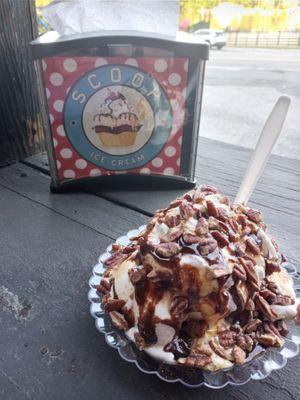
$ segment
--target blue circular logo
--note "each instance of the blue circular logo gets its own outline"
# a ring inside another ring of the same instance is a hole
[[[166,94],[154,77],[142,70],[131,66],[123,65],[105,65],[91,71],[78,80],[74,86],[70,89],[64,106],[64,126],[66,134],[71,144],[83,158],[98,166],[106,169],[119,171],[137,168],[144,165],[158,154],[168,140],[172,126],[172,113],[170,103]]]

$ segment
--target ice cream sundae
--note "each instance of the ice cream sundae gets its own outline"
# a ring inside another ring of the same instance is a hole
[[[230,204],[229,199],[210,186],[200,186],[172,202],[168,207],[158,211],[141,234],[134,238],[129,246],[113,245],[113,254],[105,262],[107,269],[98,288],[103,306],[117,328],[123,330],[128,338],[133,341],[139,350],[147,352],[150,356],[165,363],[213,371],[245,363],[255,350],[270,347],[281,347],[288,332],[287,321],[294,319],[298,308],[292,280],[282,266],[285,261],[274,239],[267,233],[261,212],[242,205]]]
[[[95,123],[94,129],[99,136],[99,138],[104,146],[114,147],[134,145],[136,138],[138,132],[142,126],[139,122],[138,116],[133,109],[128,103],[123,93],[110,91],[105,99],[105,100],[100,106],[100,113],[95,115],[93,119]]]

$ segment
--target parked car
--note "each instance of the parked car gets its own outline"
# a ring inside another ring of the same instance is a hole
[[[199,29],[193,33],[199,40],[207,43],[211,46],[209,47],[215,47],[219,49],[223,48],[226,45],[227,41],[226,35],[225,35],[224,31],[220,30],[204,29]]]

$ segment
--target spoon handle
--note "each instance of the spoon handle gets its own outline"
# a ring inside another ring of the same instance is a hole
[[[247,203],[263,171],[280,133],[288,111],[291,100],[289,96],[283,95],[278,98],[278,99],[264,126],[249,164],[246,172],[244,176],[235,200],[235,203]]]

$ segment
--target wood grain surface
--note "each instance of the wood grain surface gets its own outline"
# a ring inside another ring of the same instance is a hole
[[[143,374],[134,366],[123,361],[116,351],[107,346],[103,337],[95,328],[93,319],[90,315],[87,297],[89,276],[99,254],[118,236],[146,222],[148,218],[145,214],[153,212],[179,193],[175,192],[144,193],[106,192],[102,194],[107,199],[87,193],[49,194],[49,176],[22,164],[16,164],[0,169],[0,204],[1,208],[0,229],[0,251],[1,255],[0,282],[0,399],[11,400],[27,399],[76,400],[136,400],[180,400],[212,399],[227,400],[298,400],[300,396],[300,356],[289,361],[285,368],[270,375],[267,379],[257,382],[252,381],[241,387],[229,387],[216,391],[205,388],[189,389],[177,384],[167,384],[152,376]],[[251,202],[263,210],[267,221],[282,247],[294,261],[299,259],[300,223],[299,162],[273,156]],[[215,184],[227,194],[234,196],[249,157],[249,151],[203,141],[197,165],[197,181]],[[142,213],[134,210],[136,203],[140,206]]]

